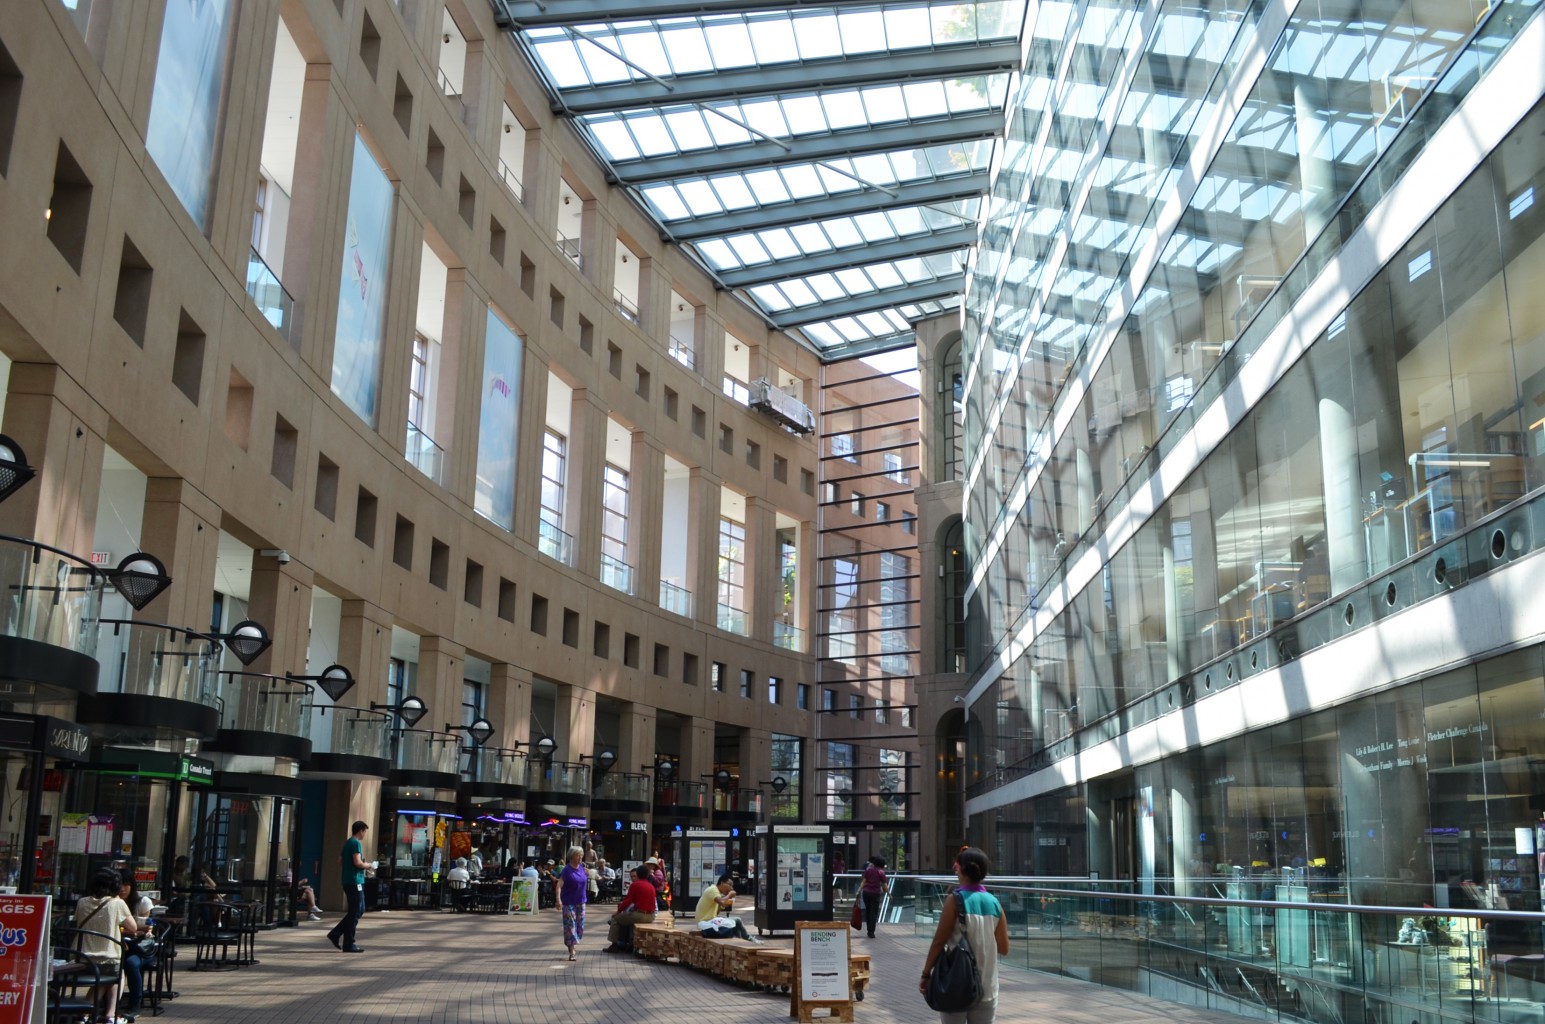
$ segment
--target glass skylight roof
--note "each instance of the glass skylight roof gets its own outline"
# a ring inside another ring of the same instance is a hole
[[[911,321],[958,307],[982,195],[1001,144],[1002,112],[1019,54],[1017,39],[1026,6],[1019,0],[949,3],[920,0],[856,7],[745,11],[708,2],[693,16],[649,17],[649,4],[598,0],[570,25],[541,4],[521,8],[536,24],[516,35],[543,75],[559,107],[568,112],[616,177],[726,287],[737,288],[779,327],[802,334],[817,350],[908,336]]]

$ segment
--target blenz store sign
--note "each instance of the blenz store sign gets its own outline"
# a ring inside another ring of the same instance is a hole
[[[47,716],[0,714],[0,748],[32,751],[67,760],[83,761],[88,760],[91,736],[88,730],[76,724]]]

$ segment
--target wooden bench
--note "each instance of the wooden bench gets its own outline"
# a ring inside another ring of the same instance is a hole
[[[678,928],[667,918],[650,924],[641,924],[634,927],[634,950],[641,957],[652,960],[674,961],[739,984],[772,992],[787,992],[792,984],[794,950],[790,948],[765,945],[737,939],[713,939],[702,937],[693,930]],[[871,977],[872,958],[869,954],[851,953],[849,959],[850,981],[856,1000],[862,1000]]]
[[[647,959],[666,960],[680,957],[680,942],[686,937],[684,933],[675,929],[668,918],[664,921],[657,920],[655,923],[635,925],[633,929],[633,949],[641,956]]]

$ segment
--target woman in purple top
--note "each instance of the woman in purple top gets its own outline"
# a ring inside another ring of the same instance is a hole
[[[559,874],[560,901],[563,918],[564,943],[568,950],[568,961],[574,961],[576,948],[583,936],[585,920],[585,910],[588,898],[588,873],[582,864],[584,849],[574,845],[567,852],[565,866]]]
[[[876,855],[869,858],[868,865],[862,874],[861,893],[864,917],[868,938],[874,938],[879,918],[883,896],[887,883],[887,877],[884,869],[886,860]]]

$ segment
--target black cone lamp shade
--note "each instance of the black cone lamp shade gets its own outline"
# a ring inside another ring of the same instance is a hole
[[[141,551],[125,557],[116,568],[107,573],[108,580],[136,611],[142,610],[171,585],[172,579],[166,575],[164,564],[154,556]]]

